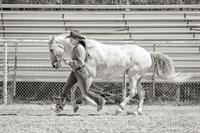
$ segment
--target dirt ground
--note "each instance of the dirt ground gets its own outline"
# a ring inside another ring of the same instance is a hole
[[[87,105],[82,105],[79,110],[75,115],[72,111],[72,109],[69,105],[65,107],[65,111],[60,115],[56,115],[50,108],[51,105],[22,105],[19,104],[15,105],[0,105],[0,133],[200,133],[200,106],[145,106],[144,108],[143,115],[138,116],[132,115],[127,114],[127,111],[132,111],[136,109],[135,105],[130,105],[126,107],[126,111],[119,115],[114,115],[117,108],[117,105],[106,105],[101,113],[97,112],[95,107]]]

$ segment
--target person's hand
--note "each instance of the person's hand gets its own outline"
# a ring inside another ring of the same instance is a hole
[[[74,63],[74,61],[70,59],[69,62],[69,66],[72,66],[70,67],[75,68]]]
[[[73,65],[73,60],[69,59],[68,63],[70,66]]]

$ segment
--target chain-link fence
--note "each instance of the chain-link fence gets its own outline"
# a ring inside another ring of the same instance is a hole
[[[1,88],[0,95],[1,103],[5,102],[5,100],[8,104],[15,103],[39,103],[43,104],[54,103],[56,98],[60,93],[70,71],[70,68],[67,66],[63,66],[59,70],[52,69],[49,57],[48,46],[45,41],[36,41],[32,40],[25,43],[23,40],[19,41],[7,41],[1,42],[1,47],[7,45],[7,53],[5,53],[5,49],[0,51],[0,56],[2,61],[0,70],[1,69],[2,75],[7,69],[7,75],[1,76],[1,83],[0,81]],[[178,101],[193,103],[199,103],[200,99],[200,82],[197,80],[191,80],[187,82],[181,83],[177,83],[165,81],[154,80],[154,76],[150,76],[150,78],[143,80],[142,84],[146,92],[146,96],[145,100],[146,104],[153,104],[157,103],[161,104],[166,103],[173,103]],[[114,76],[109,79],[97,79],[92,85],[90,89],[94,92],[99,94],[104,97],[107,101],[107,103],[118,103],[122,101],[122,95],[124,83],[123,78],[123,74],[115,77]],[[80,90],[78,88],[76,91],[76,96],[77,102],[81,103],[85,102],[84,101],[81,96]],[[133,103],[138,102],[137,94],[132,100]],[[126,87],[127,93],[128,95],[129,86],[127,82]],[[7,87],[5,89],[2,84],[6,82]],[[2,64],[6,62],[7,64],[5,69]],[[7,76],[7,81],[5,81],[5,76]],[[8,61],[3,61],[6,59]],[[67,100],[70,101],[70,98]]]
[[[2,4],[51,4],[56,5],[54,4],[63,5],[191,5],[200,4],[200,1],[198,0],[2,0]]]
[[[1,45],[0,48],[0,103],[3,103],[2,98],[3,100],[3,87],[4,89],[3,85],[4,85],[3,83],[4,79],[4,75],[3,77],[4,73],[4,67],[3,69],[4,65],[3,66],[4,62],[3,53],[3,45]]]

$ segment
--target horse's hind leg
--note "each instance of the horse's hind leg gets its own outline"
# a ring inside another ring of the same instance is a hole
[[[123,111],[125,106],[132,98],[133,97],[136,95],[137,91],[137,85],[138,79],[142,76],[138,75],[136,75],[132,77],[129,77],[130,91],[129,96],[125,98],[125,100],[120,104],[119,108],[116,113],[118,114],[119,113]]]
[[[145,96],[145,92],[142,86],[141,81],[142,78],[141,78],[138,80],[137,87],[139,99],[139,103],[138,108],[136,114],[141,115],[142,114],[142,110]]]

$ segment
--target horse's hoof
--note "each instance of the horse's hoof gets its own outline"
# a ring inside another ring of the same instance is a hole
[[[56,115],[61,113],[63,110],[61,109],[56,108],[55,106],[51,106],[50,109],[56,113]]]
[[[137,115],[142,115],[142,113],[138,111],[135,111],[134,114]]]
[[[75,114],[79,109],[79,106],[78,105],[74,107],[73,108]]]
[[[116,111],[115,114],[116,115],[122,114],[123,110],[120,109]]]
[[[120,104],[118,105],[121,110],[124,110],[124,107]]]
[[[101,104],[97,106],[97,111],[100,112],[103,108],[104,104],[105,106],[106,100],[103,99],[101,102]]]

